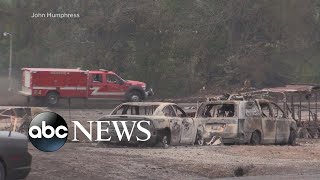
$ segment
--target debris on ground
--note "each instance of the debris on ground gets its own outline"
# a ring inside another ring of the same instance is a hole
[[[222,138],[219,136],[213,136],[211,140],[205,144],[208,144],[206,145],[216,146],[223,145]]]

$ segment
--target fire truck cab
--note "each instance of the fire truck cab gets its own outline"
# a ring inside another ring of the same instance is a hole
[[[75,98],[96,99],[115,100],[138,101],[142,101],[153,94],[152,89],[146,90],[146,83],[138,81],[126,80],[123,79],[114,72],[102,69],[93,71],[77,69],[67,69],[45,68],[22,68],[22,90],[18,92],[25,96],[39,98],[43,100],[48,105],[57,105],[60,98]]]

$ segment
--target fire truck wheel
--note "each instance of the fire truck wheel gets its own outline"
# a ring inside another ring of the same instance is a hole
[[[46,97],[46,101],[47,105],[53,106],[58,104],[59,98],[59,94],[56,92],[49,92]]]
[[[141,93],[137,91],[131,91],[133,92],[129,93],[128,100],[132,102],[140,102],[142,100]]]

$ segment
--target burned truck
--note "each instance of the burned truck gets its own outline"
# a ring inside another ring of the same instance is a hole
[[[216,137],[221,137],[224,144],[250,144],[254,145],[263,144],[295,144],[297,126],[295,121],[287,116],[285,112],[274,102],[262,99],[250,100],[240,99],[242,100],[228,100],[208,101],[201,104],[197,112],[196,117],[203,125],[203,136],[201,137],[206,144]]]
[[[125,137],[122,142],[116,138],[117,134],[114,125],[110,124],[109,128],[107,133],[102,134],[103,139],[107,139],[111,137],[111,141],[109,143],[115,144],[132,145],[142,144],[152,146],[160,144],[164,146],[173,145],[183,145],[194,144],[197,138],[197,132],[199,124],[197,120],[193,118],[188,116],[184,110],[176,104],[172,103],[156,102],[133,102],[129,103],[124,103],[120,105],[113,110],[110,115],[101,117],[98,121],[115,121],[119,122],[124,121],[126,122],[127,129],[132,130],[132,137],[138,137],[142,139],[146,138],[146,134],[142,133],[136,129],[132,128],[133,124],[132,122],[146,121],[150,122],[150,125],[143,126],[151,133],[151,138],[146,142],[141,143],[133,139],[129,142]],[[123,125],[118,122],[120,131],[123,132]],[[102,127],[105,129],[108,127]]]

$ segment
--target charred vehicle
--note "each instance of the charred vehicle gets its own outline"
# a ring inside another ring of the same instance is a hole
[[[257,100],[227,100],[209,101],[202,103],[197,112],[196,117],[198,119],[203,123],[203,135],[202,139],[206,142],[210,141],[214,137],[221,136],[224,144],[251,144],[255,145],[260,144],[295,144],[297,126],[295,121],[287,116],[285,112],[275,103],[267,100],[259,99]]]
[[[47,110],[43,108],[33,107],[26,107],[20,106],[22,107],[16,106],[0,106],[0,129],[3,130],[18,132],[22,133],[26,135],[31,121],[36,115],[42,112],[46,111]]]
[[[320,85],[316,84],[290,84],[285,86],[281,87],[266,88],[259,90],[244,92],[225,97],[229,100],[238,100],[251,98],[258,99],[265,99],[270,100],[276,103],[281,106],[287,116],[295,120],[297,124],[298,128],[297,133],[297,137],[302,138],[320,138],[320,123],[318,119],[319,115],[319,97]]]
[[[28,141],[27,136],[24,135],[20,133],[11,131],[4,131],[0,127],[0,180],[13,179],[22,179],[26,177],[29,173],[31,169],[31,165],[32,157],[28,151]]]
[[[172,103],[154,102],[133,102],[129,103],[124,103],[115,108],[109,116],[105,116],[99,119],[101,121],[125,121],[130,123],[126,125],[130,131],[133,124],[130,122],[137,121],[149,121],[151,125],[145,126],[151,134],[151,138],[144,144],[151,145],[155,145],[159,143],[163,145],[171,145],[190,144],[194,144],[196,140],[197,130],[199,123],[195,119],[188,116],[183,109],[176,104]],[[134,140],[132,141],[120,141],[116,138],[114,138],[116,135],[115,128],[111,123],[108,134],[105,134],[104,137],[111,136],[111,143],[133,143],[135,144],[140,143]],[[142,133],[136,129],[133,129],[132,136],[140,136],[138,137],[143,138],[147,135]],[[122,132],[123,128],[119,122],[120,128]]]
[[[298,138],[320,138],[320,123],[318,119],[319,115],[319,105],[318,101],[319,97],[320,85],[314,84],[291,84],[283,87],[266,88],[261,90],[247,93],[251,96],[262,97],[265,99],[273,100],[279,104],[283,106],[284,111],[296,121],[298,126]]]

